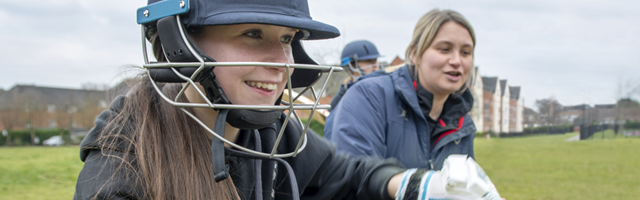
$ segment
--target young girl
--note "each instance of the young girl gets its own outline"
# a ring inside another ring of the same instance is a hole
[[[353,158],[343,154],[336,154],[335,149],[330,143],[312,133],[305,133],[306,127],[292,118],[295,109],[315,109],[317,105],[288,105],[293,99],[281,99],[284,90],[297,87],[308,87],[318,79],[320,72],[340,69],[318,66],[306,55],[300,43],[301,39],[322,39],[336,37],[340,34],[335,27],[311,20],[306,0],[280,1],[248,0],[190,0],[150,0],[149,5],[138,10],[138,23],[143,24],[143,35],[152,45],[157,62],[150,63],[145,56],[145,71],[125,96],[118,97],[96,120],[96,125],[81,144],[81,159],[86,163],[78,178],[74,199],[354,199],[387,199],[425,193],[416,188],[421,182],[434,187],[443,183],[432,184],[427,181],[407,181],[445,172],[409,173],[395,161],[370,158]]]

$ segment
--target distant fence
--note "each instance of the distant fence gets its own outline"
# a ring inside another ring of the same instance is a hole
[[[554,126],[544,127],[526,128],[524,131],[520,132],[515,132],[501,133],[497,136],[499,137],[519,137],[537,135],[559,134],[564,134],[568,132],[573,132],[573,126],[564,125],[562,126]]]
[[[592,136],[597,132],[600,132],[611,128],[609,125],[605,124],[603,125],[590,125],[588,126],[582,125],[580,129],[580,140],[584,140],[588,139]]]

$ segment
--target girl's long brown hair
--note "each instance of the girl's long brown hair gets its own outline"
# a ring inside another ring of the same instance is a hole
[[[211,143],[202,127],[176,107],[163,100],[154,88],[148,76],[143,73],[136,78],[121,110],[102,132],[100,142],[104,151],[117,147],[125,147],[123,156],[114,158],[122,161],[117,170],[131,178],[124,181],[132,181],[143,188],[144,199],[239,199],[238,194],[230,178],[220,182],[214,182],[210,149]],[[183,86],[179,83],[157,83],[163,93],[173,100]],[[157,35],[152,32],[150,39],[157,59],[161,61],[164,60]],[[180,101],[187,103],[187,99],[183,97]],[[126,144],[122,145],[123,140]]]

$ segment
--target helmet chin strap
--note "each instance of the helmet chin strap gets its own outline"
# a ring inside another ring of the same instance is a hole
[[[229,176],[229,166],[225,163],[224,148],[224,143],[219,139],[213,136],[211,146],[212,164],[214,175],[214,180],[217,182],[227,179]],[[216,119],[214,130],[214,132],[224,138],[225,132],[225,125],[227,114],[229,110],[227,109],[221,109]]]
[[[225,122],[228,122],[230,125],[240,129],[261,129],[273,123],[280,118],[282,111],[278,110],[261,111],[257,110],[238,110],[220,109],[215,122],[214,132],[224,138],[225,132]],[[226,164],[224,152],[224,142],[214,136],[212,139],[211,146],[212,164],[214,175],[214,180],[217,182],[227,179],[229,176],[229,166]]]

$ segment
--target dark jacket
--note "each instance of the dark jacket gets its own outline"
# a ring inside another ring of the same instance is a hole
[[[275,199],[291,199],[291,195],[300,195],[301,199],[389,199],[387,191],[387,184],[392,176],[405,170],[398,162],[392,159],[388,160],[383,160],[372,158],[354,158],[344,154],[336,154],[335,147],[327,141],[313,133],[308,133],[308,143],[305,149],[294,158],[284,158],[295,174],[288,174],[285,166],[272,160],[257,160],[231,156],[227,157],[230,168],[230,175],[239,194],[242,199],[256,199],[256,184],[262,184],[262,198],[267,199],[274,199],[271,195],[275,194]],[[98,195],[99,199],[142,199],[144,184],[131,181],[131,174],[127,174],[121,171],[113,171],[122,163],[117,159],[109,159],[108,155],[122,156],[123,152],[118,148],[102,149],[97,142],[99,133],[115,115],[119,113],[126,98],[121,96],[113,102],[108,110],[103,111],[96,120],[96,125],[82,142],[81,147],[80,158],[85,164],[78,178],[74,199],[91,199],[101,187],[104,187]],[[269,127],[259,130],[259,134],[251,131],[241,131],[239,137],[243,146],[253,149],[259,146],[267,152],[271,150],[275,142],[279,128],[286,116],[282,116],[281,120]],[[297,142],[300,138],[302,130],[298,123],[291,121],[287,126],[277,152],[282,153],[291,152],[296,148]],[[295,176],[300,194],[292,194],[292,188],[288,180],[288,176]],[[131,160],[133,168],[137,168],[135,160]],[[131,134],[125,127],[123,134]]]
[[[396,158],[409,168],[424,168],[440,170],[445,159],[451,154],[467,154],[474,158],[473,144],[476,128],[468,113],[473,104],[473,98],[468,90],[459,97],[450,96],[445,104],[441,121],[434,130],[439,134],[434,141],[426,118],[422,111],[411,74],[405,65],[387,76],[378,76],[359,81],[348,90],[341,101],[327,119],[324,131],[325,137],[336,143],[339,151],[343,151],[355,155],[378,156],[384,158]]]

